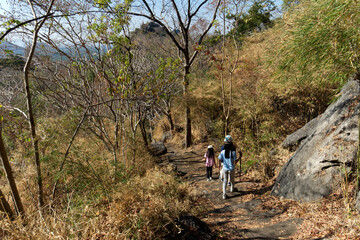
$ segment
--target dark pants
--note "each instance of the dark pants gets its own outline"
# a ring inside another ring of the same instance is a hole
[[[212,177],[212,167],[206,167],[207,178],[210,179],[208,178]]]

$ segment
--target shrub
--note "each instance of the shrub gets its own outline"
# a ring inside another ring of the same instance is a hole
[[[322,1],[310,0],[304,0],[298,5],[294,5],[293,9],[288,11],[284,16],[283,22],[276,27],[280,29],[279,43],[272,54],[274,64],[278,78],[287,82],[310,82],[314,81],[318,84],[325,84],[330,81],[341,83],[345,81],[350,75],[359,70],[360,64],[359,58],[360,50],[359,42],[360,40],[360,34],[358,30],[360,26],[360,18],[358,11],[360,4],[358,1],[345,0],[326,0]]]

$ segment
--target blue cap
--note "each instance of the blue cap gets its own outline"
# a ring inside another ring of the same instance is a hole
[[[232,142],[232,139],[230,135],[226,135],[226,138],[225,136],[224,142],[228,142],[228,143]]]

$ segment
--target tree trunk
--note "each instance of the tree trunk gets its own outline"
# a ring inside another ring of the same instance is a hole
[[[171,110],[168,110],[166,114],[167,117],[170,125],[170,129],[172,132],[175,128],[172,117]]]
[[[357,178],[356,185],[356,196],[358,196],[360,188],[360,114],[359,112],[358,121],[358,149],[357,156],[356,173]],[[358,72],[355,77],[359,82],[360,80],[360,72]]]
[[[358,126],[358,132],[359,130],[358,135],[359,135],[358,138],[358,146],[357,159],[356,172],[357,176],[356,187],[356,195],[360,194],[359,193],[360,183],[360,117],[359,115]]]
[[[89,105],[84,112],[82,117],[76,128],[68,145],[67,149],[65,153],[62,161],[59,168],[58,173],[60,173],[63,171],[67,157],[70,152],[70,149],[74,141],[76,136],[82,125],[86,117],[86,115],[89,109]],[[52,194],[52,202],[53,200],[54,202],[57,189],[57,184],[58,186],[59,179],[57,178],[53,187]]]
[[[34,150],[35,158],[35,162],[37,175],[38,193],[38,203],[40,208],[43,207],[44,203],[43,198],[43,189],[42,178],[40,162],[40,157],[38,144],[39,144],[36,132],[36,127],[32,106],[31,94],[29,84],[29,71],[27,67],[24,71],[24,82],[26,94],[28,111],[29,115],[29,123],[31,131],[32,141]]]
[[[114,147],[114,180],[117,181],[118,167],[119,164],[118,161],[119,141],[119,120],[117,116],[116,117],[115,126],[115,130],[114,135],[115,133],[115,137],[114,142],[115,140]]]
[[[18,192],[17,188],[12,172],[10,164],[8,158],[6,150],[4,144],[2,136],[1,125],[0,126],[0,152],[3,165],[8,182],[10,186],[12,195],[14,200],[16,209],[19,215],[23,218],[25,213],[24,210],[19,193]],[[8,214],[8,210],[4,204],[4,208]],[[1,200],[3,200],[2,197]]]
[[[24,76],[24,86],[26,95],[30,127],[33,145],[35,156],[35,162],[37,174],[38,196],[38,204],[40,210],[44,206],[43,193],[43,189],[41,169],[40,164],[39,143],[36,132],[36,128],[33,111],[29,80],[29,73],[30,67],[36,48],[38,37],[39,32],[47,17],[45,17],[39,22],[36,21],[35,27],[33,33],[32,45],[28,54],[25,65],[23,70]],[[55,0],[51,0],[48,7],[46,14],[47,15],[49,14]],[[28,1],[32,10],[34,17],[37,18],[35,13],[34,8],[32,1]]]
[[[4,195],[1,190],[0,188],[0,211],[5,212],[12,221],[14,219],[14,215],[12,210],[11,210],[10,206],[6,200]]]
[[[186,66],[184,67],[183,86],[183,94],[185,101],[185,146],[186,148],[190,147],[192,142],[191,135],[191,124],[190,109],[188,95],[188,89],[189,81],[188,76],[190,72],[190,66]]]
[[[174,31],[170,29],[166,19],[164,19],[162,15],[158,16],[151,6],[153,1],[141,0],[148,14],[140,12],[133,12],[129,14],[144,17],[159,24],[162,27],[173,42],[179,51],[179,58],[184,62],[183,89],[183,95],[185,99],[185,148],[189,147],[191,144],[191,128],[190,107],[188,101],[188,89],[190,68],[199,53],[199,49],[194,49],[195,46],[201,45],[205,36],[214,24],[219,6],[220,6],[221,0],[217,0],[213,13],[212,19],[206,28],[200,34],[196,43],[192,43],[190,35],[190,30],[194,22],[193,19],[198,17],[201,8],[205,6],[209,2],[208,0],[196,1],[186,0],[187,4],[181,1],[182,9],[179,9],[177,1],[171,0],[171,6],[165,1],[163,1],[163,9],[167,9],[174,12],[172,20],[180,25],[176,28],[181,32]]]
[[[147,134],[146,130],[145,125],[146,118],[145,118],[139,122],[140,127],[143,140],[144,144],[144,147],[147,148],[149,144],[147,138]]]

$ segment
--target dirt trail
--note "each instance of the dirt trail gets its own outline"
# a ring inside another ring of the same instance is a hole
[[[161,157],[162,159],[176,165],[177,169],[190,183],[194,185],[198,195],[203,196],[208,200],[210,207],[208,212],[201,219],[208,224],[212,231],[217,233],[217,239],[290,239],[296,232],[296,228],[302,221],[303,219],[287,217],[286,220],[278,217],[287,210],[287,206],[271,203],[272,197],[268,195],[272,187],[271,185],[264,185],[259,182],[248,180],[244,177],[235,176],[235,191],[232,193],[227,193],[228,199],[222,200],[222,183],[218,178],[220,172],[216,169],[213,170],[213,180],[208,182],[206,178],[205,164],[203,160],[203,156],[207,146],[206,144],[200,144],[186,150],[177,149],[173,144],[165,144],[169,152]]]

